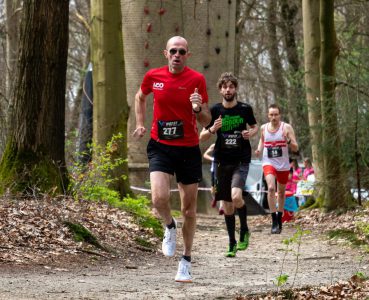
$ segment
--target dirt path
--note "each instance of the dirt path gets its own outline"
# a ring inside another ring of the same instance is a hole
[[[144,253],[139,257],[132,257],[131,261],[113,260],[99,261],[95,264],[85,263],[77,267],[68,265],[59,267],[37,266],[1,266],[0,287],[0,299],[232,299],[236,296],[276,289],[273,283],[281,270],[285,247],[281,241],[293,235],[296,230],[291,223],[285,226],[282,235],[271,235],[269,225],[255,225],[252,216],[250,220],[252,236],[249,250],[237,253],[237,258],[227,258],[223,256],[227,243],[227,239],[222,217],[214,215],[200,215],[198,222],[198,228],[195,239],[193,269],[194,283],[190,284],[175,283],[174,278],[182,244],[178,245],[176,258],[164,258],[161,253],[150,254]],[[305,237],[301,246],[299,267],[294,286],[330,284],[340,279],[347,279],[358,271],[368,270],[369,266],[368,256],[363,260],[358,253],[348,248],[329,243],[314,231]],[[296,266],[296,256],[289,252],[284,263],[284,272],[290,276],[287,286],[291,286]]]

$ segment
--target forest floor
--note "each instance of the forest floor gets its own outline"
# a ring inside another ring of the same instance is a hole
[[[150,231],[141,229],[133,223],[129,214],[100,204],[74,201],[66,198],[52,199],[12,201],[4,198],[0,203],[0,299],[239,299],[282,299],[293,292],[294,296],[289,299],[369,299],[369,282],[362,277],[369,274],[369,255],[365,248],[351,248],[344,239],[328,239],[326,233],[330,230],[356,230],[358,225],[369,224],[369,210],[364,208],[340,215],[323,214],[316,210],[299,213],[293,222],[285,223],[281,235],[270,235],[270,216],[249,216],[249,225],[251,232],[250,246],[246,251],[238,252],[236,258],[224,258],[227,245],[227,237],[223,217],[216,214],[199,214],[193,252],[193,270],[194,282],[190,284],[176,283],[174,278],[182,248],[181,234],[179,229],[177,253],[173,259],[162,256],[160,239],[151,237]],[[97,237],[104,250],[73,240],[72,235],[65,225],[66,220],[80,222]],[[289,275],[288,279],[277,295],[277,278],[282,274]],[[151,241],[152,248],[137,243],[137,238]],[[301,236],[301,241],[293,241],[289,247],[283,241]],[[298,224],[305,234],[299,235]],[[365,232],[359,239],[366,240]]]

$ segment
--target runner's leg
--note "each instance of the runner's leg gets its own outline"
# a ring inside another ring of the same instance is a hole
[[[275,180],[275,176],[272,174],[268,174],[265,178],[267,183],[268,189],[268,202],[271,215],[272,219],[272,225],[271,232],[272,234],[276,234],[280,233],[280,229],[278,224],[278,220],[276,210],[277,210],[276,206],[275,191],[276,193]]]
[[[277,185],[278,197],[278,211],[283,213],[285,201],[285,194],[286,184],[282,184],[278,183]]]
[[[245,203],[242,196],[242,189],[237,187],[233,187],[232,190],[232,201],[237,212],[239,216],[240,222],[240,241],[243,241],[245,233],[248,231],[247,220],[247,211]]]
[[[233,202],[227,201],[222,201],[223,203],[224,215],[226,226],[227,231],[229,238],[229,246],[227,251],[225,255],[227,257],[234,257],[236,254],[237,248],[237,242],[235,236],[235,222],[234,207]]]
[[[268,192],[268,202],[269,208],[271,213],[276,212],[276,203],[275,194],[276,190],[275,183],[275,177],[273,174],[269,174],[265,176],[266,184],[267,182]]]
[[[282,217],[284,212],[285,196],[285,192],[286,184],[282,184],[278,183],[277,185],[278,195],[278,206],[277,219],[280,231],[281,229],[282,231]]]
[[[239,217],[240,223],[240,236],[239,241],[237,245],[237,250],[244,250],[248,247],[249,237],[249,231],[247,223],[247,209],[244,201],[242,195],[242,189],[233,186],[232,191],[232,200],[237,211]]]
[[[191,184],[185,185],[179,182],[178,185],[181,201],[181,210],[183,218],[182,235],[183,233],[184,250],[183,255],[187,256],[191,256],[193,242],[196,226],[196,215],[197,203],[198,183]]]
[[[169,174],[158,171],[150,172],[150,179],[152,198],[152,202],[154,207],[161,217],[166,225],[172,224],[172,217],[170,209],[170,202],[169,204],[170,196],[170,181],[171,175]]]

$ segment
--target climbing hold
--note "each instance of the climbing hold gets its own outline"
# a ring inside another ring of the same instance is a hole
[[[159,15],[163,15],[166,11],[165,8],[160,8],[158,12]]]
[[[152,30],[152,24],[150,23],[147,24],[147,29],[146,30],[147,32],[151,32]]]

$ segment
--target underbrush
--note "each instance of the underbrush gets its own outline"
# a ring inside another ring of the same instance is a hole
[[[140,227],[152,229],[154,234],[159,237],[163,235],[163,229],[159,220],[151,213],[150,202],[147,197],[142,195],[136,196],[132,195],[128,195],[122,199],[118,191],[115,190],[111,187],[120,180],[127,180],[127,175],[124,175],[120,178],[114,177],[114,171],[120,168],[123,164],[128,163],[126,159],[115,157],[119,146],[123,136],[119,134],[112,137],[112,140],[108,142],[105,148],[97,145],[92,145],[89,153],[79,153],[76,157],[85,157],[93,152],[93,159],[87,164],[81,162],[77,162],[72,166],[70,171],[71,177],[69,189],[76,200],[81,199],[107,203],[113,207],[121,209],[126,211],[133,215],[135,220]]]
[[[340,239],[346,241],[350,246],[358,247],[368,253],[369,253],[369,224],[362,222],[356,222],[352,228],[341,228],[330,230],[327,234],[330,239]]]

